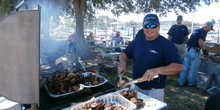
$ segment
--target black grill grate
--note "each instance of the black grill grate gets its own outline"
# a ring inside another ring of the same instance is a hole
[[[81,91],[80,92],[65,96],[58,98],[54,98],[49,96],[49,95],[45,89],[46,88],[41,88],[40,91],[40,104],[39,109],[42,110],[58,110],[71,106],[71,104],[76,103],[83,102],[88,100],[92,98],[92,97],[96,97],[107,93],[116,91],[116,87],[110,84],[110,83],[106,83],[102,85],[94,88],[85,88]]]

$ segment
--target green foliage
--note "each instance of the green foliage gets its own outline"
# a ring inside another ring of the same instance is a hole
[[[196,6],[200,6],[202,2],[208,5],[209,5],[214,2],[218,2],[218,0],[125,0],[127,1],[121,0],[85,0],[84,4],[82,4],[82,7],[84,7],[83,13],[85,19],[89,19],[94,18],[95,12],[98,10],[107,10],[111,11],[114,15],[119,16],[122,14],[137,13],[148,13],[154,11],[159,14],[163,16],[166,16],[169,12],[173,11],[177,14],[180,12],[186,12],[184,13],[191,12],[195,10],[196,10]],[[51,11],[53,12],[61,14],[70,15],[67,17],[71,17],[75,15],[75,11],[73,3],[74,5],[75,0],[37,0],[31,1],[33,0],[28,0],[29,3],[35,2],[33,3],[39,3],[37,4],[48,3],[46,4],[49,8],[52,4],[51,10],[55,9],[54,5],[61,7],[58,13],[57,11]],[[0,0],[0,16],[4,16],[9,14],[14,8],[16,0]]]
[[[10,14],[11,10],[15,9],[14,8],[15,0],[0,0],[0,18],[9,14]]]
[[[209,5],[214,2],[218,2],[218,0],[125,0],[81,0],[86,2],[81,2],[84,4],[81,4],[83,8],[83,13],[84,19],[91,20],[93,17],[94,19],[95,12],[98,10],[106,10],[111,11],[114,15],[118,17],[119,16],[122,14],[137,13],[148,13],[153,11],[157,13],[162,16],[166,16],[169,12],[174,12],[177,14],[180,12],[184,12],[186,13],[191,12],[196,10],[196,6],[200,6],[200,5],[202,2],[207,5]],[[70,15],[69,17],[73,16],[75,15],[74,2],[77,0],[64,0],[61,4],[64,12],[66,15]],[[60,0],[54,0],[56,2]]]

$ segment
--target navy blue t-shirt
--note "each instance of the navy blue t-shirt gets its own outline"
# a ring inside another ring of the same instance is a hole
[[[188,37],[189,33],[188,28],[184,25],[180,25],[180,26],[176,24],[174,26],[173,24],[167,34],[171,36],[172,36],[172,37],[171,41],[177,44],[183,44],[185,41],[187,35]]]
[[[181,59],[177,53],[177,49],[175,45],[172,42],[160,35],[155,40],[151,41],[147,41],[144,35],[140,36],[138,36],[132,41],[130,45],[129,44],[123,52],[127,55],[127,56],[129,59],[133,59],[134,60],[133,71],[133,79],[141,78],[145,72],[149,69],[158,67],[162,66],[166,66],[172,63],[177,63],[182,64],[182,63]],[[142,89],[147,87],[156,88],[164,88],[166,84],[165,83],[166,76],[164,75],[160,75],[159,78],[156,78],[152,81],[148,82],[146,81],[141,83],[135,84],[139,87],[142,88]]]
[[[198,40],[201,39],[204,41],[205,41],[206,37],[208,32],[201,28],[194,30],[189,39],[187,43],[187,46],[190,47],[196,47],[200,48],[199,45]]]

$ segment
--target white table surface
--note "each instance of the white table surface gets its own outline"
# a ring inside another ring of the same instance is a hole
[[[0,97],[0,110],[21,110],[21,105],[18,103],[7,99],[3,97]]]
[[[139,92],[137,92],[137,97],[143,99],[145,104],[146,105],[142,108],[138,109],[139,110],[158,110],[163,109],[164,110],[164,107],[166,109],[167,104],[158,100],[148,96]],[[110,94],[120,94],[120,91],[124,90],[128,90],[128,88],[124,88],[126,89],[119,90],[115,92],[109,93]],[[72,107],[67,107],[69,108],[62,109],[65,110],[71,110]]]

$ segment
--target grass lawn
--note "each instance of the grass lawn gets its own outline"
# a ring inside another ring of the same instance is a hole
[[[200,89],[195,87],[179,87],[177,82],[178,78],[177,76],[168,76],[167,79],[167,85],[165,89],[165,104],[166,102],[168,106],[167,107],[168,110],[204,110],[205,101],[207,100],[208,96],[208,94],[204,92]]]
[[[167,109],[170,110],[203,110],[204,108],[205,102],[208,97],[208,94],[204,92],[200,89],[195,87],[179,87],[177,82],[178,78],[178,76],[168,76],[167,79],[167,85],[165,89],[165,95],[164,102],[167,103]],[[111,74],[106,74],[107,71],[105,71],[105,73],[100,72],[101,74],[109,80],[109,82],[116,86],[118,82],[119,78],[118,79],[117,74],[116,67],[115,69],[111,69],[109,70]],[[131,72],[132,67],[132,63],[131,60],[128,64],[128,70],[125,74],[124,78],[131,80],[131,78],[132,70]],[[114,74],[111,73],[116,73]],[[112,72],[113,71],[115,72]]]

